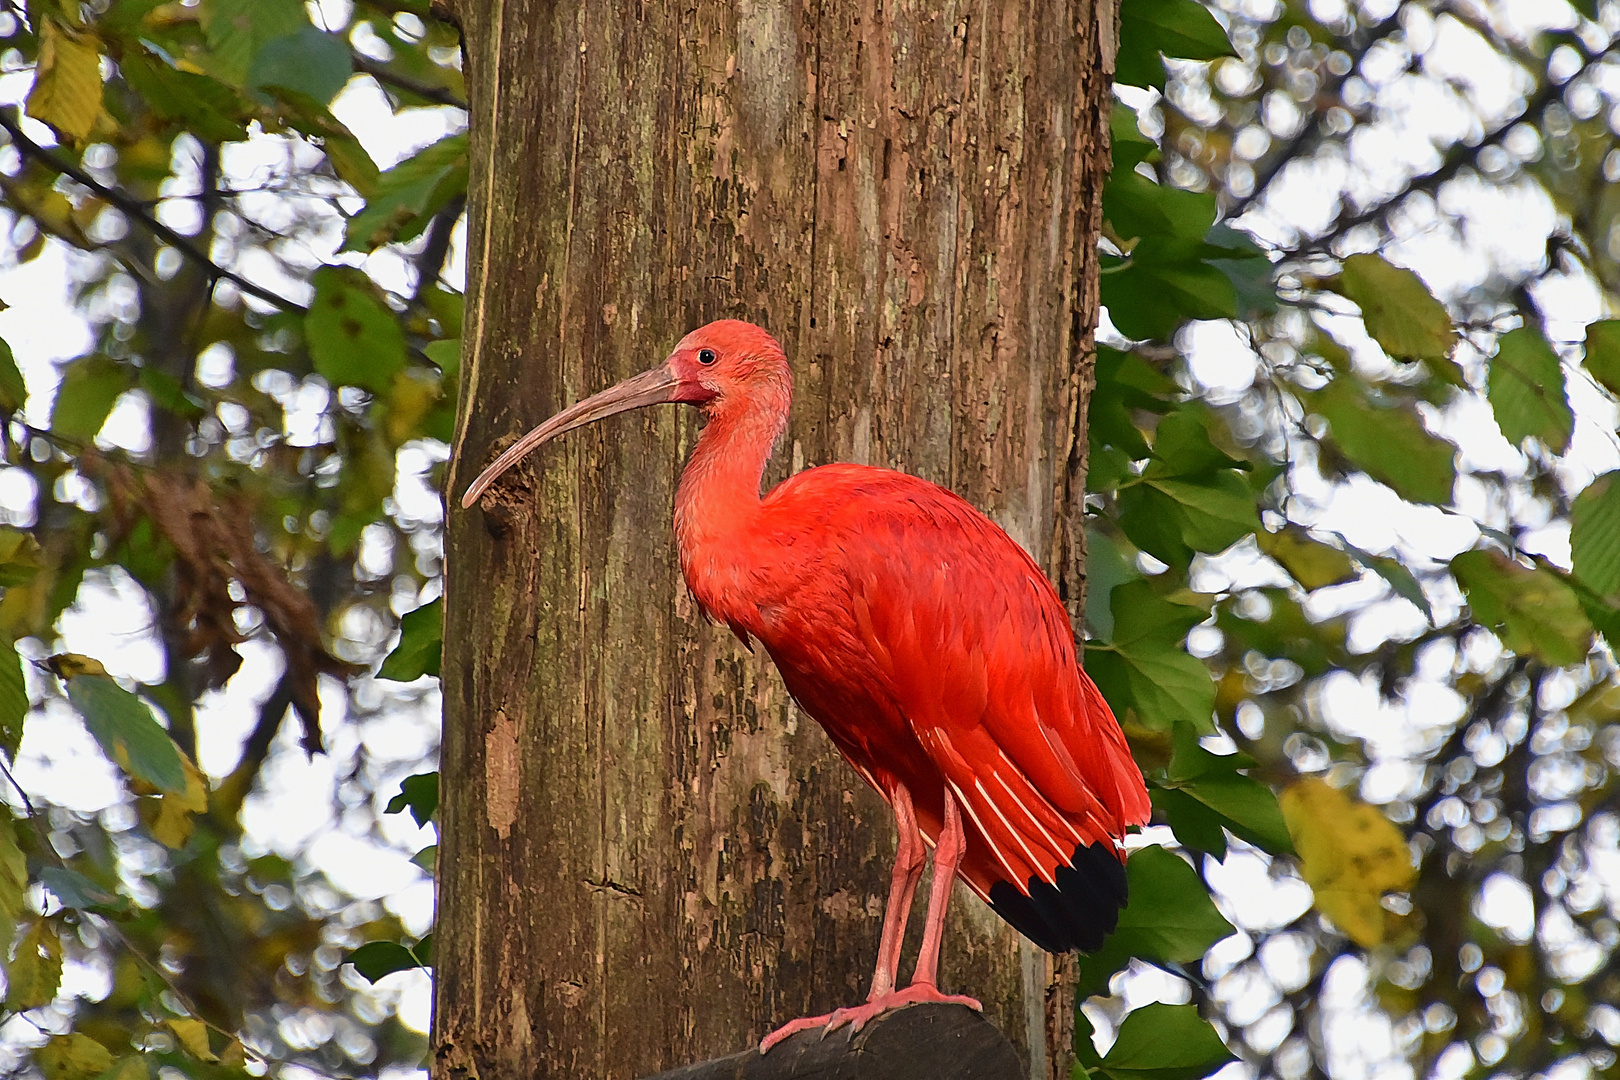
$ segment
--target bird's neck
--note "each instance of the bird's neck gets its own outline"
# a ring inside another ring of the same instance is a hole
[[[709,614],[726,619],[729,607],[740,601],[747,586],[750,551],[761,512],[760,488],[764,467],[786,424],[787,404],[785,392],[714,410],[685,468],[676,497],[675,529],[684,577],[696,597]]]

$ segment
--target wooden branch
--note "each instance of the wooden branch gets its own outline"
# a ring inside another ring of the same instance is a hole
[[[761,1055],[755,1047],[733,1056],[665,1072],[646,1080],[1021,1080],[1026,1074],[1012,1045],[982,1015],[959,1005],[918,1005],[895,1011],[872,1022],[852,1038],[848,1030],[802,1032]]]

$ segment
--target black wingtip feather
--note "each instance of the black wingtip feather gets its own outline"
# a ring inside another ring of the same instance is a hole
[[[1126,871],[1110,845],[1093,844],[1076,847],[1070,866],[1058,868],[1055,885],[1033,878],[1028,882],[1028,895],[1009,881],[997,882],[989,891],[991,906],[1001,917],[1040,948],[1053,953],[1096,950],[1117,925],[1119,912],[1128,899]]]

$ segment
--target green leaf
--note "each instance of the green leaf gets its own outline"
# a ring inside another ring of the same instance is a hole
[[[1173,751],[1167,783],[1215,812],[1223,825],[1235,835],[1272,854],[1293,853],[1293,845],[1276,798],[1268,787],[1237,771],[1255,764],[1244,755],[1215,755],[1201,746],[1196,731],[1190,726],[1178,724],[1173,733]]]
[[[421,234],[433,216],[455,197],[466,192],[468,180],[468,136],[464,133],[450,136],[430,145],[382,174],[366,206],[348,222],[344,250],[371,250],[388,242],[406,242]]]
[[[296,33],[310,24],[303,0],[204,0],[200,10],[201,22],[210,51],[209,66],[211,72],[231,85],[242,86],[246,84],[255,59],[264,45],[277,38]]]
[[[1610,472],[1594,480],[1575,500],[1571,512],[1571,542],[1574,574],[1599,596],[1612,603],[1620,600],[1620,472]]]
[[[1384,580],[1398,596],[1407,600],[1419,609],[1430,622],[1435,621],[1431,604],[1417,579],[1407,567],[1398,560],[1390,557],[1374,555],[1346,543],[1346,547],[1358,563]]]
[[[1237,315],[1237,291],[1231,279],[1217,266],[1190,258],[1175,262],[1152,261],[1137,256],[1124,266],[1101,277],[1101,298],[1117,331],[1134,340],[1168,340],[1182,324],[1190,320],[1231,318]]]
[[[166,730],[157,723],[146,703],[105,675],[81,674],[67,679],[68,697],[105,753],[130,775],[166,792],[185,792],[186,776],[180,752]]]
[[[343,88],[353,74],[352,57],[346,42],[338,36],[324,32],[306,23],[295,31],[265,41],[254,54],[246,84],[248,89],[276,88],[296,92],[326,106]]]
[[[1215,470],[1247,468],[1247,463],[1231,457],[1214,445],[1209,436],[1209,411],[1192,402],[1181,406],[1161,420],[1155,432],[1152,453],[1153,460],[1144,472],[1144,477],[1195,477]]]
[[[1500,339],[1498,353],[1490,362],[1488,397],[1498,423],[1507,439],[1517,445],[1529,438],[1536,438],[1558,455],[1567,450],[1573,427],[1573,416],[1567,400],[1562,363],[1540,331],[1526,325],[1505,333]]]
[[[1182,515],[1182,539],[1194,551],[1213,553],[1225,550],[1240,539],[1261,529],[1255,496],[1233,470],[1221,470],[1198,480],[1155,479],[1147,481],[1147,485],[1170,497],[1177,503]]]
[[[16,363],[12,349],[6,341],[0,340],[0,412],[13,413],[23,410],[27,400],[27,393],[25,380]]]
[[[1165,413],[1175,407],[1167,399],[1181,390],[1176,383],[1132,354],[1102,346],[1097,349],[1096,366],[1096,384],[1088,408],[1088,435],[1093,446],[1114,446],[1127,453],[1132,460],[1149,456],[1149,447],[1133,416],[1134,412]]]
[[[351,385],[384,395],[391,389],[394,377],[406,364],[405,338],[396,314],[383,302],[374,284],[360,271],[348,267],[325,266],[313,274],[316,294],[303,326],[316,371],[334,385]]]
[[[22,738],[24,722],[31,706],[24,679],[21,659],[11,638],[0,630],[0,747],[10,759],[14,760]]]
[[[1236,1058],[1226,1047],[1213,1027],[1199,1016],[1196,1006],[1153,1003],[1130,1012],[1122,1022],[1115,1042],[1103,1059],[1100,1070],[1113,1080],[1194,1080],[1207,1076]]]
[[[1188,524],[1179,506],[1172,497],[1147,484],[1140,484],[1120,490],[1117,497],[1118,523],[1127,538],[1143,551],[1172,566],[1185,569],[1190,563],[1194,553],[1183,538]]]
[[[1275,314],[1280,308],[1273,276],[1273,265],[1263,250],[1250,237],[1220,222],[1212,227],[1205,239],[1203,256],[1209,265],[1216,267],[1230,279],[1237,294],[1239,317],[1249,317],[1256,314]]]
[[[1087,560],[1086,622],[1095,636],[1105,640],[1114,634],[1115,626],[1111,603],[1112,592],[1117,586],[1140,576],[1120,552],[1119,547],[1107,533],[1088,525],[1087,530]]]
[[[98,1041],[78,1031],[65,1035],[53,1036],[44,1046],[35,1051],[35,1060],[47,1080],[94,1080],[113,1066],[113,1055]]]
[[[1130,901],[1120,914],[1118,925],[1101,950],[1086,959],[1081,969],[1081,997],[1098,992],[1107,985],[1108,978],[1132,957],[1160,964],[1188,964],[1198,962],[1213,944],[1231,935],[1234,929],[1215,907],[1206,888],[1194,868],[1176,854],[1160,846],[1148,846],[1135,851],[1126,863]]]
[[[1349,384],[1356,380],[1341,376],[1306,398],[1310,408],[1330,424],[1332,442],[1356,466],[1409,501],[1442,505],[1450,503],[1456,475],[1454,446],[1429,432],[1415,412],[1407,408],[1376,406]]]
[[[429,343],[423,350],[424,355],[440,369],[442,380],[452,400],[459,378],[460,358],[461,348],[459,339],[447,339]]]
[[[1614,394],[1620,395],[1620,319],[1610,319],[1591,323],[1586,327],[1584,365],[1593,378]]]
[[[376,675],[380,678],[408,682],[426,675],[438,676],[440,667],[443,609],[442,598],[418,607],[401,618],[401,636],[399,642],[385,659]]]
[[[103,888],[85,875],[65,867],[49,866],[39,871],[39,880],[57,899],[63,906],[84,911],[116,913],[128,910],[128,900]]]
[[[57,995],[63,969],[62,947],[59,936],[47,921],[40,920],[33,923],[16,945],[15,956],[6,969],[7,988],[4,1003],[6,1010],[17,1011],[41,1007],[51,1003]]]
[[[1135,110],[1117,101],[1112,106],[1110,121],[1112,156],[1112,167],[1115,172],[1133,171],[1136,165],[1157,153],[1158,147],[1155,141],[1142,133]]]
[[[100,73],[100,53],[96,36],[65,27],[54,18],[46,17],[40,22],[39,49],[33,85],[24,104],[28,115],[51,126],[74,142],[82,142],[89,136],[102,112],[103,90]]]
[[[373,941],[366,943],[351,951],[345,958],[345,962],[353,964],[358,972],[373,984],[385,976],[397,972],[426,966],[407,946],[391,941]]]
[[[62,438],[79,442],[89,442],[99,433],[119,396],[130,387],[130,371],[105,356],[91,355],[72,360],[66,367],[53,404],[50,425],[51,431]]]
[[[1337,548],[1316,540],[1302,527],[1289,523],[1274,533],[1262,530],[1256,533],[1259,549],[1278,562],[1304,589],[1311,590],[1356,580],[1359,575],[1349,555]]]
[[[431,876],[436,873],[438,853],[438,844],[427,846],[413,855],[410,861]]]
[[[402,781],[400,790],[386,806],[385,813],[398,813],[408,808],[419,827],[426,825],[436,811],[439,800],[439,790],[440,776],[438,772],[413,774]]]
[[[1498,633],[1505,647],[1516,653],[1536,657],[1553,666],[1573,665],[1585,659],[1594,630],[1571,587],[1548,569],[1524,567],[1497,551],[1474,550],[1461,553],[1450,562],[1451,570],[1462,587],[1475,618]]]
[[[201,419],[207,411],[196,398],[187,393],[179,380],[169,373],[154,367],[142,367],[138,379],[140,387],[148,394],[153,404],[179,417],[191,420]]]
[[[1340,291],[1361,308],[1367,332],[1391,357],[1436,362],[1447,361],[1454,339],[1452,323],[1444,307],[1414,272],[1391,264],[1376,254],[1359,254],[1345,258],[1338,286]]]
[[[1152,804],[1156,812],[1172,829],[1178,842],[1184,847],[1194,851],[1210,854],[1220,861],[1224,861],[1228,846],[1222,817],[1207,806],[1180,790],[1160,786],[1150,781],[1149,790]]]
[[[1210,192],[1195,192],[1159,184],[1133,171],[1112,174],[1104,189],[1103,208],[1106,219],[1122,239],[1137,239],[1157,245],[1160,252],[1194,253],[1214,224],[1217,214],[1216,196]]]
[[[1123,84],[1164,89],[1166,73],[1159,54],[1176,58],[1204,60],[1237,55],[1224,31],[1208,10],[1194,0],[1123,0],[1119,7],[1120,39],[1116,62],[1115,81]]]
[[[218,143],[244,140],[248,136],[245,121],[246,105],[237,92],[216,79],[196,72],[177,70],[162,62],[127,47],[119,62],[119,71],[127,83],[144,99],[153,113],[171,123],[184,127],[201,139]]]
[[[1155,593],[1148,580],[1136,579],[1117,586],[1110,597],[1115,633],[1111,643],[1095,643],[1086,649],[1085,667],[1118,713],[1133,709],[1142,725],[1167,730],[1180,720],[1202,731],[1213,732],[1214,687],[1207,666],[1180,647],[1188,631],[1208,616],[1203,608],[1166,601]]]

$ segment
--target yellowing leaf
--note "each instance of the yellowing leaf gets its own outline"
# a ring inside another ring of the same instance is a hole
[[[22,668],[22,660],[9,636],[0,630],[0,748],[8,758],[15,760],[23,733],[23,725],[31,706]]]
[[[177,750],[185,778],[184,786],[178,790],[163,792],[156,801],[155,812],[144,813],[153,838],[171,849],[183,847],[193,831],[194,824],[192,815],[207,811],[209,789],[207,779],[189,757]]]
[[[28,884],[26,860],[16,841],[15,827],[8,814],[0,817],[0,958],[13,938],[16,925],[26,911],[25,894]]]
[[[398,445],[419,434],[418,427],[442,395],[439,380],[427,371],[406,369],[396,373],[386,412],[386,430],[390,445]]]
[[[1445,366],[1454,338],[1452,323],[1445,309],[1416,274],[1409,270],[1394,266],[1376,254],[1351,255],[1344,262],[1338,290],[1361,307],[1368,334],[1392,357],[1430,361],[1435,372],[1455,382],[1454,365]]]
[[[1315,894],[1315,907],[1362,948],[1371,948],[1386,940],[1390,915],[1379,902],[1386,892],[1408,890],[1416,878],[1405,839],[1397,827],[1374,808],[1317,778],[1304,778],[1290,785],[1280,796],[1281,809],[1300,858],[1301,873]]]
[[[1357,380],[1340,377],[1309,396],[1309,408],[1327,420],[1331,429],[1330,440],[1350,462],[1409,501],[1445,505],[1451,501],[1456,474],[1454,445],[1430,432],[1418,414],[1408,407],[1387,407],[1370,402]]]
[[[4,1003],[7,1010],[17,1011],[41,1007],[54,1000],[61,981],[63,963],[60,939],[54,929],[45,921],[35,921],[17,944],[15,957],[6,969],[7,990]]]
[[[87,34],[78,34],[59,25],[54,19],[45,18],[42,25],[35,81],[26,101],[26,109],[29,115],[50,125],[76,142],[83,141],[90,133],[102,109],[102,88],[99,51],[95,39]]]
[[[113,1066],[113,1055],[101,1043],[82,1033],[75,1032],[67,1035],[52,1037],[48,1043],[35,1052],[35,1060],[47,1080],[94,1080]]]
[[[1257,531],[1256,536],[1260,549],[1279,563],[1303,586],[1309,590],[1356,580],[1359,575],[1351,559],[1345,552],[1314,539],[1302,528],[1290,524],[1275,533]]]
[[[231,1069],[240,1069],[246,1064],[246,1048],[239,1039],[231,1038],[220,1055],[220,1063]]]
[[[104,676],[108,673],[101,662],[91,657],[74,653],[64,653],[51,656],[45,662],[50,669],[59,676],[66,679],[81,675],[95,675]]]
[[[1590,647],[1593,628],[1574,590],[1550,569],[1525,567],[1497,551],[1471,550],[1455,556],[1450,564],[1476,619],[1494,630],[1507,648],[1521,655],[1533,655],[1556,667],[1582,662]]]
[[[166,1022],[180,1042],[191,1055],[205,1062],[218,1062],[218,1057],[210,1050],[207,1026],[201,1020],[191,1019],[172,1019]]]
[[[118,1059],[114,1067],[109,1071],[101,1075],[97,1080],[148,1080],[150,1073],[144,1057],[137,1052]]]

